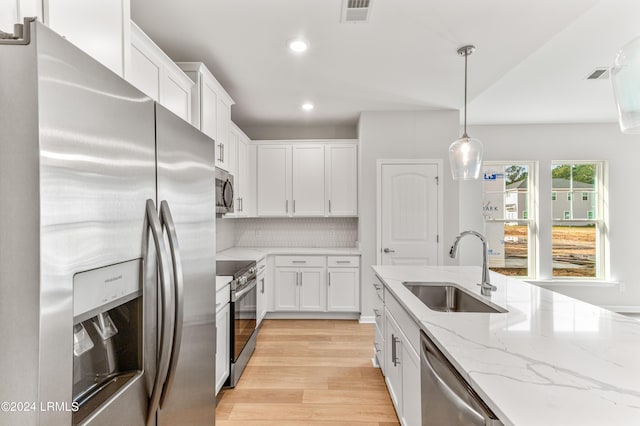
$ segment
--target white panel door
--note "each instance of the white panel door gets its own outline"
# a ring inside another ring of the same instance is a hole
[[[438,263],[437,255],[438,251],[438,209],[437,166],[433,164],[382,164],[381,169],[381,263],[389,265],[434,265]]]
[[[295,268],[276,268],[274,291],[274,309],[281,311],[299,311],[299,285],[300,279],[299,274],[299,270]]]
[[[292,211],[294,216],[325,216],[324,206],[325,202],[324,160],[324,145],[293,145],[293,166],[292,181],[293,187],[292,204]]]
[[[326,311],[326,297],[327,291],[325,279],[326,268],[304,268],[300,270],[301,275],[300,296],[300,311]]]
[[[355,312],[359,311],[359,288],[360,284],[358,268],[328,268],[328,280],[327,284],[328,292],[328,300],[327,305],[328,311],[334,311]]]
[[[257,212],[258,216],[289,216],[291,209],[290,201],[291,187],[291,145],[259,145],[258,150],[257,170],[258,176],[257,175],[258,190],[257,188],[258,201]]]
[[[230,361],[229,345],[230,315],[230,305],[227,303],[224,308],[220,309],[216,315],[216,330],[217,334],[216,339],[216,374],[215,391],[216,395],[222,387],[229,375]]]
[[[357,216],[358,213],[357,208],[358,204],[357,191],[357,146],[354,144],[325,145],[325,163],[326,203],[327,215],[332,216]]]

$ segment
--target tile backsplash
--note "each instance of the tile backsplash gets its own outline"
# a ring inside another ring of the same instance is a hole
[[[249,219],[239,219],[235,221],[235,245],[243,247],[315,247],[332,248],[355,247],[357,243],[358,231],[358,218],[251,218]],[[222,250],[219,236],[218,241],[218,250]],[[229,232],[225,223],[223,232]]]
[[[236,220],[230,219],[216,218],[216,250],[221,251],[233,247],[235,244]]]

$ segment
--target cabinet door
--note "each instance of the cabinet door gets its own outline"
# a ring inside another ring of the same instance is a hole
[[[402,365],[402,417],[402,423],[406,425],[417,425],[421,424],[421,392],[420,369],[420,360],[418,356],[410,345],[406,345],[402,347],[401,359]]]
[[[385,380],[392,400],[396,409],[398,416],[402,418],[402,376],[400,355],[402,348],[402,341],[400,335],[399,327],[389,312],[385,309],[385,352],[384,356],[385,368]]]
[[[291,184],[291,145],[260,145],[258,149],[257,172],[258,173],[257,180],[258,186],[257,190],[258,200],[257,212],[258,216],[289,216],[291,208],[290,204]]]
[[[161,59],[156,53],[150,40],[132,21],[131,26],[131,71],[125,76],[126,80],[138,89],[156,101],[160,100],[160,83],[162,70]]]
[[[217,394],[228,377],[230,364],[229,342],[230,320],[230,306],[227,302],[223,308],[219,310],[216,316],[216,329],[217,333],[216,342],[216,379],[215,392]]]
[[[294,216],[324,216],[325,213],[324,208],[324,145],[293,145],[292,198],[292,211]]]
[[[238,153],[239,130],[234,124],[229,127],[229,133],[226,145],[225,144],[224,154],[226,158],[227,167],[227,171],[234,176],[234,187],[236,199],[235,210],[237,211],[239,207],[239,194],[242,183],[239,178],[237,173]]]
[[[208,136],[215,140],[217,139],[217,114],[218,94],[212,81],[207,75],[203,73],[200,97],[200,130]],[[218,151],[216,148],[216,156],[218,156]]]
[[[331,216],[357,216],[357,176],[358,172],[357,167],[357,146],[354,144],[337,144],[325,146],[325,160],[326,200],[327,215]]]
[[[326,297],[327,291],[325,279],[326,269],[324,268],[301,268],[300,305],[300,311],[312,311],[319,312],[326,311]]]
[[[125,45],[128,41],[128,37],[130,22],[130,10],[129,1],[95,0],[91,1],[79,0],[44,0],[45,13],[44,23],[59,34],[120,76],[124,76]],[[2,27],[3,30],[12,30],[12,27]],[[22,9],[24,2],[19,2]]]
[[[231,115],[230,108],[231,110],[231,104],[221,96],[218,96],[216,112],[217,114],[217,130],[216,145],[218,148],[218,160],[216,164],[219,167],[228,171],[231,164],[230,146],[229,148],[228,143],[230,133]]]
[[[239,216],[245,217],[249,215],[252,209],[252,189],[254,185],[254,182],[252,182],[250,168],[251,161],[248,141],[242,133],[240,135],[237,152],[238,156],[237,163],[237,169],[236,176],[241,185],[238,187],[239,199],[239,208],[238,210]]]
[[[283,311],[299,311],[299,270],[294,268],[276,268],[274,288],[274,299],[275,305],[273,309]]]
[[[266,289],[266,273],[262,273],[257,276],[257,322],[256,326],[259,326],[266,313],[266,296],[267,298]]]
[[[358,268],[328,268],[328,311],[338,311],[355,312],[359,311],[359,290],[360,284]]]
[[[186,121],[190,122],[191,118],[191,95],[194,82],[176,65],[167,58],[165,58],[165,63],[163,67],[164,71],[161,75],[160,86],[160,103],[175,114]]]

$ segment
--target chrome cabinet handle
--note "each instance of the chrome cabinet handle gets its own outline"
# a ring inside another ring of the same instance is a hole
[[[331,286],[331,272],[328,272],[328,285]]]
[[[328,203],[328,212],[331,213],[331,201],[329,198]]]
[[[220,162],[224,161],[222,159],[222,145],[221,143],[217,145],[219,150],[219,153],[217,161]]]
[[[240,211],[243,212],[244,212],[244,201],[242,196],[240,199]]]
[[[158,361],[147,414],[147,425],[155,424],[155,417],[160,401],[162,390],[162,386],[168,373],[171,347],[170,337],[172,330],[171,317],[170,312],[172,307],[171,300],[171,286],[169,274],[169,266],[166,256],[166,249],[162,232],[162,227],[153,200],[147,199],[146,204],[145,229],[150,229],[152,234],[157,255],[160,286],[161,309],[162,311],[162,322],[159,327],[160,331]],[[145,231],[144,240],[144,245],[148,244],[148,235]]]
[[[222,162],[226,161],[225,160],[225,150],[224,152],[225,145],[221,143],[221,152]]]
[[[285,208],[287,215],[289,211],[289,201],[288,198],[286,201]]]
[[[397,357],[397,349],[396,344],[401,340],[392,334],[392,362],[394,363],[394,367],[398,367],[397,366],[400,362]]]
[[[381,351],[378,347],[378,343],[376,342],[374,342],[374,346],[376,354],[377,352],[381,352]]]
[[[161,225],[166,231],[168,235],[173,271],[174,293],[174,320],[173,337],[171,354],[168,373],[163,389],[160,401],[160,407],[163,406],[170,392],[175,376],[181,346],[184,311],[184,282],[180,250],[179,248],[175,225],[171,214],[170,207],[165,199],[160,204],[160,219]]]
[[[373,309],[374,313],[374,314],[376,318],[379,318],[383,315],[381,315],[379,310],[375,308]]]
[[[293,260],[292,263],[299,264],[306,264],[306,261],[298,260]]]
[[[374,288],[377,290],[381,290],[381,286],[379,284],[375,283],[373,283]]]
[[[392,250],[388,248],[384,248],[383,251],[385,253],[395,253],[395,250]]]
[[[263,277],[261,280],[261,293],[264,294],[265,279]]]
[[[352,262],[350,261],[341,261],[339,260],[335,262],[338,264],[349,264]]]
[[[295,213],[296,211],[296,202],[294,198],[293,203],[293,211],[291,212]]]

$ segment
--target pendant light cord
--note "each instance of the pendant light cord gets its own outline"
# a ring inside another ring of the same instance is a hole
[[[465,59],[465,67],[464,82],[465,80],[464,89],[464,129],[463,138],[468,138],[467,131],[467,62],[468,56],[470,52],[466,51],[464,55]]]

